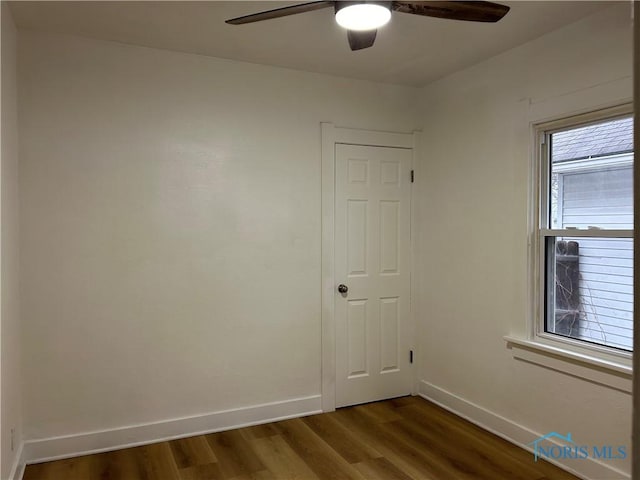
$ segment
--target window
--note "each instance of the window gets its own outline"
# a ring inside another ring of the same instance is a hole
[[[631,352],[633,340],[633,118],[618,110],[542,125],[538,130],[540,141],[540,173],[539,276],[540,319],[536,331],[538,337],[606,351],[614,354]]]

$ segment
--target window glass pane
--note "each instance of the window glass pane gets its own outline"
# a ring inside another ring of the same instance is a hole
[[[633,339],[633,238],[573,237],[547,237],[546,242],[546,291],[545,331],[577,339],[631,351]]]
[[[552,228],[559,229],[570,228],[633,229],[633,119],[628,117],[609,120],[601,123],[565,130],[550,135],[550,223]]]

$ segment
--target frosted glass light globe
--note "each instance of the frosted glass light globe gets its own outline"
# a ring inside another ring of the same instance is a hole
[[[344,28],[356,31],[364,31],[376,29],[388,23],[391,17],[391,11],[387,7],[376,4],[352,4],[337,11],[335,17],[338,24]]]

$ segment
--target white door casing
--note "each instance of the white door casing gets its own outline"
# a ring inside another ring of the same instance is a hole
[[[411,169],[415,168],[415,160],[420,154],[420,132],[402,133],[363,130],[337,127],[330,123],[321,123],[322,152],[322,236],[321,240],[322,250],[321,328],[322,366],[321,372],[322,404],[323,411],[328,412],[336,409],[336,337],[337,321],[335,313],[336,300],[341,299],[336,290],[338,283],[335,268],[335,244],[336,148],[337,144],[391,147],[412,151]],[[405,330],[410,338],[410,348],[415,352],[414,365],[419,353],[415,349],[415,336],[416,332],[415,313],[411,310],[407,318],[402,319]],[[411,394],[417,394],[417,368],[412,368],[410,379]],[[410,265],[414,263],[414,255],[417,236],[412,234],[409,258]],[[415,281],[411,280],[411,292],[414,297],[418,287]],[[411,209],[411,225],[415,222],[414,218],[415,212]]]
[[[348,286],[347,294],[335,294],[336,346],[336,407],[344,406],[395,397],[411,393],[409,317],[410,279],[410,178],[412,151],[408,149],[355,145],[335,144],[335,282]]]

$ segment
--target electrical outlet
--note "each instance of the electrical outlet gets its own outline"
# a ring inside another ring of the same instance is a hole
[[[15,430],[13,427],[10,431],[10,442],[11,450],[13,453],[15,445],[14,444]]]

